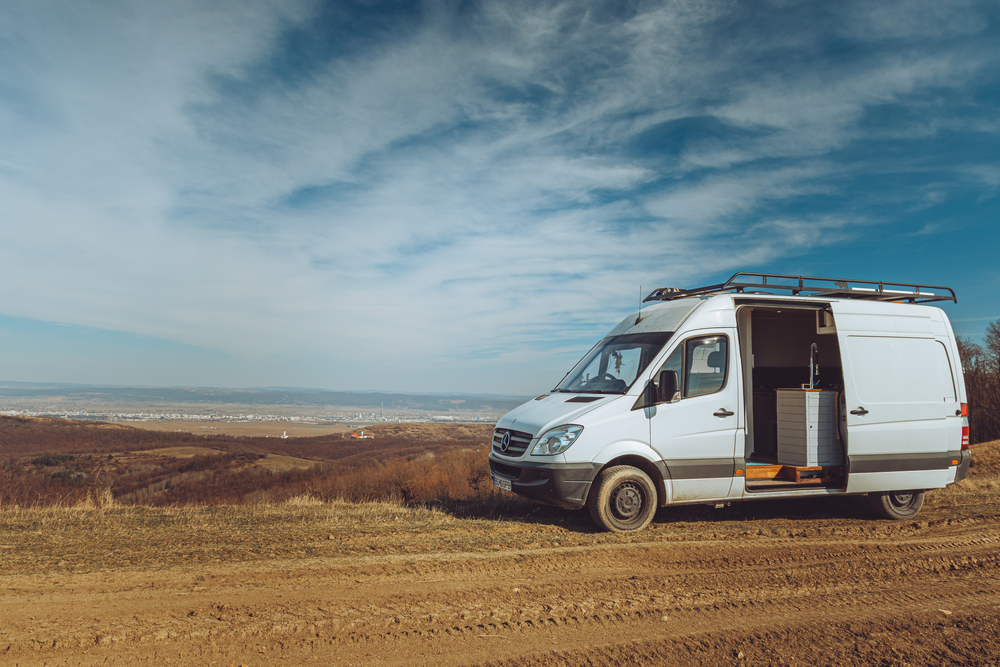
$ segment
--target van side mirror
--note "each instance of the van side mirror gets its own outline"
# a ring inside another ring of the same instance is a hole
[[[649,380],[631,409],[632,411],[651,407],[658,402],[658,395],[657,388],[653,380]]]
[[[678,378],[676,371],[668,370],[662,370],[659,376],[659,389],[653,380],[648,381],[639,397],[630,410],[635,410],[647,408],[662,403],[668,403],[672,401],[674,396],[677,392]]]
[[[676,371],[670,370],[662,370],[659,375],[659,388],[658,390],[659,398],[658,402],[671,402],[678,390],[678,376]]]

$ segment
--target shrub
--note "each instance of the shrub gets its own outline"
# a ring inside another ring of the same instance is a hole
[[[32,465],[40,467],[50,467],[62,465],[63,463],[74,460],[74,455],[56,454],[46,454],[35,458],[31,460]]]

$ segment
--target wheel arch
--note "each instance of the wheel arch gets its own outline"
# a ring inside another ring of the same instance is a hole
[[[597,472],[598,476],[605,469],[621,465],[628,465],[639,469],[648,475],[653,482],[657,492],[657,506],[662,507],[669,503],[664,477],[657,465],[648,459],[638,454],[631,453],[618,456],[605,463]],[[590,493],[594,492],[593,484],[588,492],[588,503]]]

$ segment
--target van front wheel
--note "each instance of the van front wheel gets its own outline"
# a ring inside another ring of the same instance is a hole
[[[640,469],[630,466],[622,465],[605,469],[598,475],[588,499],[588,508],[595,523],[600,527],[613,532],[626,532],[642,530],[650,524],[655,514],[657,503],[656,489],[650,477]]]
[[[868,501],[870,506],[879,517],[892,520],[906,520],[916,515],[922,507],[924,500],[924,491],[891,491],[887,492],[873,492],[868,494]]]

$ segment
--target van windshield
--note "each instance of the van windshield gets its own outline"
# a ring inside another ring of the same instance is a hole
[[[668,341],[673,332],[656,332],[654,333],[632,334],[606,337],[597,345],[567,374],[563,380],[553,391],[576,393],[623,394],[629,389],[636,379]]]

